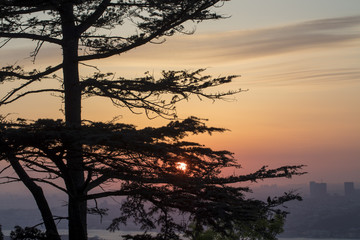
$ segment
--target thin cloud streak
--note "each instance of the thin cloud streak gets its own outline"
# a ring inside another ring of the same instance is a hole
[[[264,85],[289,86],[289,85],[293,86],[297,84],[317,85],[322,84],[337,83],[351,83],[355,82],[360,83],[360,70],[357,68],[336,68],[332,69],[315,69],[300,71],[292,71],[276,74],[266,74],[252,82],[247,82],[253,85]]]
[[[251,31],[238,31],[224,34],[223,36],[214,36],[209,47],[217,49],[217,51],[223,50],[223,56],[227,55],[230,61],[257,57],[261,57],[304,50],[311,50],[315,48],[340,47],[360,39],[360,33],[352,30],[360,25],[360,16],[355,17],[351,17],[310,21],[302,23],[291,25],[267,29],[263,29]],[[203,47],[207,45],[205,41],[201,43]]]
[[[109,58],[106,62],[112,62],[115,66],[119,61],[126,66],[131,66],[148,63],[148,62],[165,65],[209,65],[236,62],[256,58],[316,49],[332,49],[344,47],[357,47],[360,40],[360,15],[339,18],[323,19],[304,22],[290,25],[254,30],[243,30],[227,32],[217,32],[209,34],[196,34],[189,36],[177,36],[170,38],[163,44],[150,44],[143,46],[114,58]],[[6,49],[1,49],[3,58],[1,62],[12,63],[16,51],[23,53],[32,50],[18,45],[16,48]],[[50,46],[43,48],[37,60],[44,58],[49,59],[49,52],[52,57],[54,52],[60,50]],[[29,56],[25,53],[24,57]]]
[[[199,35],[175,37],[170,39],[164,44],[158,47],[152,45],[141,48],[133,54],[128,54],[122,55],[128,60],[137,59],[141,61],[150,59],[157,62],[162,61],[182,64],[198,64],[221,63],[230,62],[274,55],[307,50],[356,46],[355,42],[360,40],[359,28],[360,26],[360,16],[316,20],[290,25],[271,28],[245,31],[241,31],[224,32]]]
[[[360,30],[360,15],[347,17],[315,20],[283,26],[253,30],[243,30],[227,32],[219,32],[208,34],[195,34],[191,36],[177,36],[170,38],[163,44],[149,44],[114,58],[110,58],[105,61],[105,66],[128,68],[145,68],[149,71],[152,67],[164,69],[177,67],[184,68],[192,68],[230,65],[237,66],[241,65],[241,69],[246,61],[266,57],[272,57],[291,53],[293,58],[298,53],[309,53],[315,55],[322,52],[355,48],[359,52]],[[307,62],[307,65],[301,64],[307,71],[298,71],[290,66],[288,60],[280,62],[266,72],[263,64],[256,64],[262,68],[263,74],[255,79],[249,79],[252,84],[270,84],[281,85],[301,83],[310,83],[315,84],[322,83],[360,81],[360,71],[354,64],[350,65],[345,69],[338,66],[331,65],[324,67],[309,64],[311,60],[301,59]],[[2,65],[10,64],[15,62],[14,56],[18,56],[21,52],[27,56],[28,48],[17,46],[17,48],[7,49],[2,49]],[[54,52],[59,50],[49,46],[41,51],[36,63],[45,64],[58,61],[53,56]],[[97,61],[89,63],[97,66]],[[275,71],[281,74],[271,74]]]

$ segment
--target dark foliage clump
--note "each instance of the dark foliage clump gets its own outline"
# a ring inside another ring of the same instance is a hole
[[[19,226],[15,226],[15,228],[10,234],[10,238],[13,240],[47,240],[46,233],[34,227],[27,227],[23,228]]]

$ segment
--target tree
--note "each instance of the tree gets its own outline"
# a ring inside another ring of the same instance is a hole
[[[3,240],[4,238],[4,236],[2,232],[2,227],[0,224],[0,240]]]
[[[25,227],[25,229],[19,226],[15,226],[15,228],[10,234],[10,238],[13,240],[46,240],[46,234],[44,233],[40,230],[34,227]]]
[[[189,224],[190,231],[188,231],[187,236],[191,240],[277,240],[276,236],[284,231],[283,228],[285,221],[286,213],[282,212],[273,212],[269,213],[267,212],[262,216],[252,221],[242,222],[235,223],[232,229],[228,229],[225,233],[220,233],[211,228],[205,229],[196,229],[196,224]]]
[[[64,120],[41,119],[33,121],[22,120],[10,121],[3,117],[1,123],[0,159],[7,162],[17,175],[4,177],[4,183],[20,181],[30,190],[40,210],[48,239],[59,239],[54,217],[47,202],[40,183],[44,183],[68,194],[68,217],[70,239],[87,239],[86,218],[87,212],[103,214],[104,210],[97,208],[87,209],[87,201],[110,196],[129,196],[122,206],[122,216],[114,220],[109,229],[115,230],[131,216],[146,229],[154,228],[155,222],[163,227],[158,239],[176,238],[176,231],[184,229],[183,225],[174,222],[169,211],[176,209],[181,212],[189,213],[191,218],[200,224],[213,226],[222,219],[225,227],[230,227],[234,219],[241,221],[257,217],[258,210],[267,211],[282,201],[272,205],[245,198],[243,193],[250,189],[230,186],[228,184],[278,177],[290,177],[299,173],[300,166],[287,166],[276,169],[263,168],[252,174],[241,176],[220,177],[219,173],[223,167],[239,167],[231,153],[226,151],[214,151],[199,144],[183,140],[186,135],[191,134],[221,132],[225,129],[208,127],[194,116],[182,121],[177,120],[175,104],[194,95],[216,100],[236,93],[242,90],[211,94],[204,90],[233,81],[236,76],[214,78],[203,75],[203,69],[192,71],[163,71],[161,79],[156,79],[151,75],[133,79],[115,78],[114,74],[97,72],[89,77],[80,77],[80,68],[88,66],[87,61],[103,59],[126,52],[142,45],[179,33],[188,33],[183,24],[188,21],[198,22],[223,18],[211,8],[228,0],[91,0],[87,1],[81,0],[8,0],[0,2],[0,36],[2,49],[14,39],[23,39],[35,42],[34,50],[30,55],[34,61],[45,44],[57,45],[62,50],[62,63],[42,69],[28,70],[16,64],[2,67],[0,74],[1,84],[14,82],[18,85],[7,92],[0,101],[0,105],[10,104],[29,95],[47,92],[61,94],[64,102]],[[85,121],[81,116],[81,106],[82,96],[108,97],[116,106],[128,108],[132,111],[142,110],[150,117],[156,115],[173,120],[166,127],[138,129],[131,125]],[[61,88],[49,88],[44,84],[38,88],[39,82],[61,79]],[[186,172],[179,171],[176,166],[180,160],[188,165]],[[122,27],[133,27],[134,33],[122,34]],[[108,183],[118,186],[117,190],[106,189]],[[145,202],[152,203],[150,207],[145,206]],[[298,197],[292,195],[286,201]]]

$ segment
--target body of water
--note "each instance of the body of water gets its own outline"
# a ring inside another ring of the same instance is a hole
[[[94,229],[89,229],[88,231],[88,235],[89,239],[113,240],[119,240],[123,239],[120,237],[123,235],[140,233],[141,232],[123,231],[110,232],[106,230]],[[60,229],[59,232],[62,237],[63,235],[62,239],[65,240],[67,239],[68,230],[64,229]],[[11,230],[2,230],[3,233],[5,237],[9,237],[10,235]]]
[[[123,231],[110,232],[106,230],[94,229],[90,229],[89,231],[88,229],[88,234],[89,238],[97,239],[110,240],[120,240],[122,235],[133,234],[139,233],[141,232]],[[337,239],[331,238],[332,239],[326,238],[279,238],[279,240],[348,240],[350,239],[340,238],[335,238]],[[67,236],[67,231],[66,229],[62,229],[58,231],[62,236],[66,236],[62,239],[67,239],[66,234]],[[11,231],[9,230],[2,230],[3,234],[7,237],[9,236]]]

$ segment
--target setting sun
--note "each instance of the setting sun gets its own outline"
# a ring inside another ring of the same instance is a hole
[[[187,167],[187,164],[183,162],[178,162],[176,167],[177,169],[182,171],[186,171]]]

